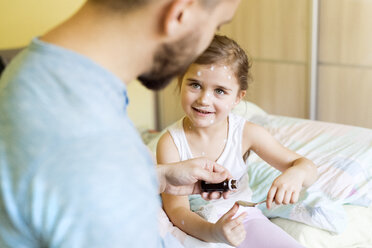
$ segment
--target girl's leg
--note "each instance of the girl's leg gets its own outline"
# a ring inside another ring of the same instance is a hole
[[[268,219],[257,209],[255,209],[259,211],[252,211],[248,216],[244,223],[245,228],[246,232],[246,237],[242,244],[238,248],[299,248],[304,246],[299,244],[296,240],[284,231],[281,228],[274,224]]]

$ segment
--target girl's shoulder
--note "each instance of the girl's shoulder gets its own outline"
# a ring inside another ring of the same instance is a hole
[[[230,113],[229,116],[229,120],[233,122],[247,122],[247,121],[243,116],[235,114],[236,113]]]
[[[170,132],[171,134],[177,132],[177,133],[179,132],[183,132],[183,122],[185,117],[182,117],[182,118],[172,124],[166,128],[167,132]]]
[[[178,162],[180,159],[178,155],[178,151],[177,148],[169,131],[166,131],[160,138],[157,144],[156,152],[157,160],[158,163],[165,163]]]
[[[165,128],[164,132],[161,136],[159,140],[159,142],[163,143],[166,142],[171,142],[174,136],[179,135],[183,132],[183,121],[184,117],[179,120],[175,122],[169,126]]]
[[[183,130],[183,121],[184,117],[183,117],[166,128],[160,138],[157,144],[157,155],[162,153],[164,157],[164,153],[177,155],[175,159],[177,161],[179,161],[178,150],[177,145],[182,137],[184,131]],[[172,156],[172,160],[174,159]]]

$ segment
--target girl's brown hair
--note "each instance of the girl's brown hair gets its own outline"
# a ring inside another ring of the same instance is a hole
[[[212,64],[222,66],[226,66],[230,68],[234,73],[240,86],[240,90],[247,90],[250,79],[249,70],[251,68],[251,64],[244,50],[233,40],[227,37],[228,36],[215,35],[211,43],[207,49],[195,60],[194,64],[205,65],[210,65]],[[181,86],[184,74],[178,80],[179,87]]]

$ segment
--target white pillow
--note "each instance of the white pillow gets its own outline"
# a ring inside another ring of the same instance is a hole
[[[337,235],[303,224],[280,218],[272,219],[272,222],[280,226],[285,231],[306,247],[325,247],[329,248],[352,247],[372,247],[372,238],[371,234],[372,226],[372,207],[367,208],[358,206],[345,205],[344,208],[347,214],[350,223],[346,230],[341,234]]]
[[[248,120],[252,119],[253,117],[258,115],[262,116],[266,116],[267,114],[266,112],[255,104],[251,102],[243,100],[232,110],[233,113],[241,116]]]
[[[260,206],[267,217],[280,217],[301,222],[336,233],[341,233],[347,227],[347,217],[342,205],[349,204],[369,206],[372,202],[372,130],[368,129],[344,125],[279,116],[265,116],[259,121],[281,144],[311,160],[315,163],[318,169],[319,177],[317,181],[303,193],[299,202],[293,205],[281,206],[271,210],[264,209],[264,205]],[[254,193],[253,200],[258,201],[264,199],[272,182],[280,173],[264,162],[253,152],[248,161],[248,173],[250,177],[250,185]]]

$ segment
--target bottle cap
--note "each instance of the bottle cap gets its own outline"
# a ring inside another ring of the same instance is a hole
[[[230,179],[228,182],[228,188],[229,190],[233,190],[238,188],[237,181],[238,180]]]

